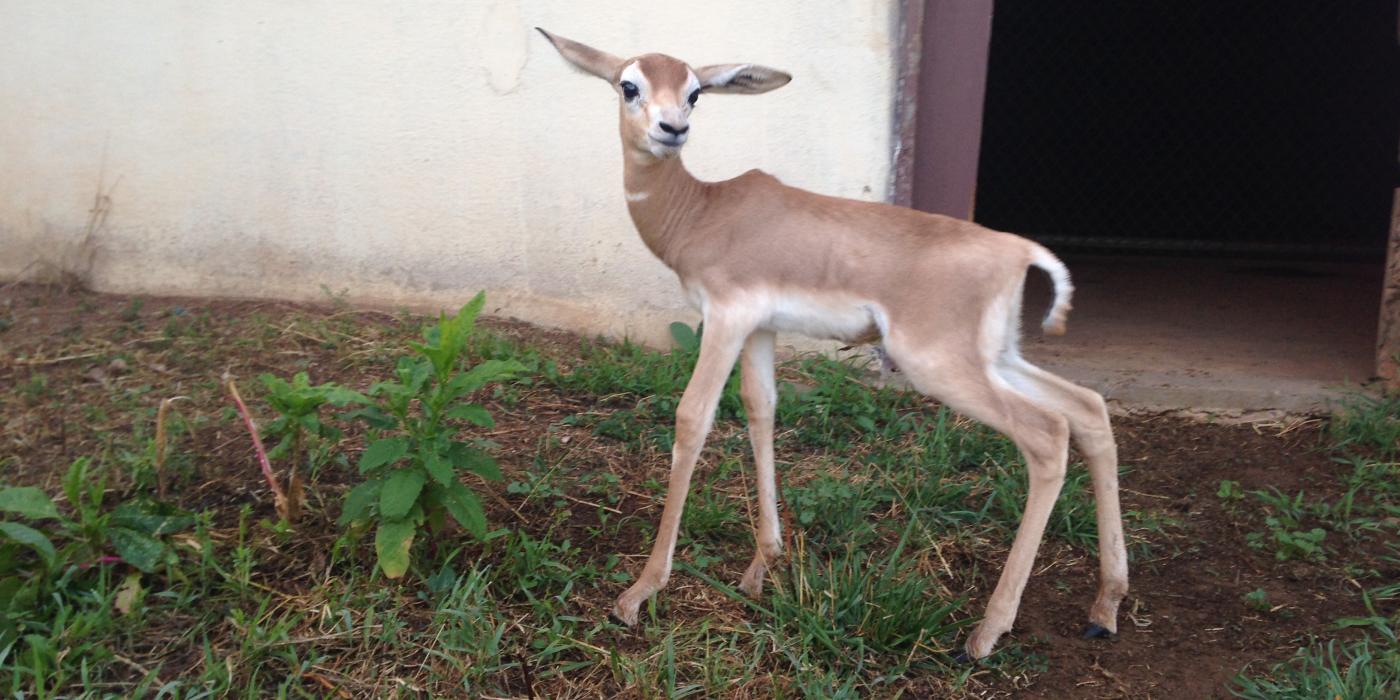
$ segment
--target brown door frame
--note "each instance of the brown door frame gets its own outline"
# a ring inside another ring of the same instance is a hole
[[[918,101],[925,0],[898,0],[896,24],[898,34],[895,50],[895,77],[892,131],[892,157],[888,188],[888,201],[898,206],[911,207],[915,156],[917,103]]]
[[[973,214],[994,0],[899,0],[900,15],[895,113],[892,201],[902,205],[970,220]],[[934,164],[923,168],[914,167],[915,163]]]

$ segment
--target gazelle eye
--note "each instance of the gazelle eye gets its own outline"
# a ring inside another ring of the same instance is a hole
[[[634,99],[639,95],[639,91],[635,84],[629,81],[622,81],[619,86],[622,89],[625,100],[630,101]]]
[[[690,95],[688,99],[689,104],[693,106],[696,104],[700,95],[700,90],[696,88]]]

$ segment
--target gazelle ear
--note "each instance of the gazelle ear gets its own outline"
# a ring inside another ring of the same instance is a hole
[[[696,74],[704,91],[708,92],[742,94],[757,94],[767,92],[785,85],[792,80],[792,76],[785,72],[759,65],[758,64],[722,64],[706,66],[697,69]]]
[[[610,81],[622,64],[623,60],[611,54],[559,36],[553,35],[539,27],[535,27],[558,51],[570,63],[577,68],[591,75]]]

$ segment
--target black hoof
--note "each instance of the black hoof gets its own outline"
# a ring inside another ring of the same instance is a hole
[[[610,623],[625,628],[630,628],[630,626],[613,612],[609,612],[607,618]]]
[[[1096,623],[1090,623],[1083,633],[1082,639],[1111,639],[1114,635],[1108,629]]]
[[[965,650],[960,650],[953,658],[954,663],[961,665],[970,665],[975,662]]]

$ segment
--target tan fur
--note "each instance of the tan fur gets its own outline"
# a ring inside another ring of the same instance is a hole
[[[984,619],[965,646],[974,659],[987,655],[1000,635],[1010,630],[1051,510],[1063,482],[1070,436],[1076,440],[1090,468],[1097,503],[1101,566],[1100,593],[1090,612],[1090,622],[1115,631],[1117,606],[1127,592],[1127,563],[1118,504],[1116,447],[1102,397],[1027,363],[1017,352],[1021,293],[1028,265],[1046,269],[1056,286],[1056,299],[1043,327],[1049,333],[1063,333],[1071,287],[1062,263],[1037,243],[960,220],[881,204],[827,197],[787,186],[755,169],[726,182],[699,182],[684,169],[675,149],[656,148],[657,119],[688,120],[687,89],[695,76],[709,90],[754,93],[779,87],[791,79],[781,71],[745,64],[692,68],[660,53],[606,63],[608,54],[546,34],[567,60],[616,84],[625,70],[640,70],[650,91],[619,109],[628,210],[644,242],[675,274],[703,313],[705,324],[700,359],[679,405],[671,478],[655,545],[636,583],[618,599],[613,614],[633,625],[641,602],[665,586],[691,475],[729,370],[743,356],[743,395],[757,467],[760,515],[755,556],[740,585],[748,594],[759,595],[768,566],[780,553],[772,444],[774,401],[772,351],[775,331],[796,331],[853,342],[879,341],[917,389],[1008,435],[1024,453],[1031,476],[1026,511]]]

